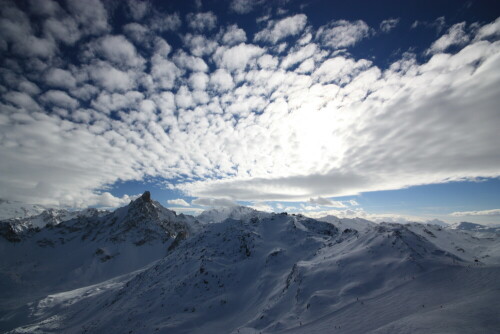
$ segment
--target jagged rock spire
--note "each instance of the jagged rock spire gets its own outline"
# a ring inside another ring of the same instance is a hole
[[[151,195],[149,191],[145,191],[142,195],[141,197],[144,201],[149,202],[151,201]]]

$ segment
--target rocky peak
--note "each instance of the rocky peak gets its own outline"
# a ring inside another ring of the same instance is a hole
[[[141,199],[146,202],[151,202],[151,195],[149,191],[145,191],[141,196]]]

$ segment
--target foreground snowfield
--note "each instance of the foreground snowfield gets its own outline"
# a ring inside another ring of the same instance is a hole
[[[121,209],[103,216],[82,217],[22,234],[18,243],[1,238],[0,245],[3,256],[0,262],[0,331],[11,333],[367,333],[498,333],[500,329],[500,236],[494,231],[467,231],[420,224],[376,224],[363,220],[340,220],[328,217],[322,221],[294,215],[264,213],[246,208],[205,212],[196,219],[169,211],[150,199],[148,194]]]

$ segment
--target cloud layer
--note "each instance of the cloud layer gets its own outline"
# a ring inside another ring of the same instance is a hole
[[[46,204],[81,206],[127,202],[129,197],[115,198],[105,191],[116,181],[140,180],[146,177],[164,178],[168,187],[200,199],[192,204],[209,205],[217,198],[232,204],[235,200],[323,201],[328,197],[480,177],[500,176],[500,147],[497,143],[500,95],[500,27],[498,21],[482,26],[459,23],[452,26],[429,47],[424,61],[418,61],[416,55],[407,53],[386,68],[377,67],[370,60],[357,58],[341,50],[361,43],[376,32],[364,22],[339,20],[315,28],[303,13],[273,19],[253,36],[237,25],[224,23],[211,11],[181,15],[177,13],[158,13],[155,8],[133,2],[121,3],[130,17],[121,27],[111,27],[113,6],[98,2],[69,1],[61,4],[47,0],[35,2],[24,12],[13,2],[5,2],[0,11],[0,49],[3,54],[0,73],[0,197]],[[246,1],[233,1],[230,8],[237,13],[250,13],[255,6]],[[384,21],[379,28],[388,33],[398,23],[393,19]],[[174,205],[186,205],[178,200]]]

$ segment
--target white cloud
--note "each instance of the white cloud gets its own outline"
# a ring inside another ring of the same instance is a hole
[[[24,80],[19,84],[18,89],[31,95],[36,95],[40,93],[40,88],[35,84],[34,83],[27,80]]]
[[[156,15],[150,19],[148,25],[151,30],[158,32],[175,31],[179,29],[182,25],[182,21],[178,13],[170,14],[169,15],[161,14]]]
[[[222,43],[230,46],[241,43],[246,42],[247,39],[245,31],[237,26],[238,25],[232,25],[227,28],[225,32],[222,36]]]
[[[251,208],[258,211],[268,212],[272,212],[274,211],[273,207],[265,203],[260,202],[256,202],[249,206]]]
[[[340,207],[338,208],[346,207],[346,205],[339,201],[333,201],[329,199],[321,197],[316,197],[318,198],[311,198],[309,199],[309,203],[323,206]]]
[[[208,66],[202,58],[193,56],[187,54],[183,51],[179,51],[174,55],[173,60],[179,68],[187,69],[191,71],[195,71],[204,72],[208,71]]]
[[[99,85],[103,88],[111,92],[118,91],[124,91],[132,89],[135,85],[134,81],[130,74],[124,71],[117,69],[110,65],[106,63],[100,63],[93,66],[89,66],[88,71],[91,78]],[[154,71],[158,69],[153,66]]]
[[[78,25],[74,18],[68,16],[58,19],[54,18],[50,18],[45,21],[43,27],[46,34],[57,40],[59,40],[68,45],[72,45],[81,38],[82,33],[79,29]]]
[[[110,28],[108,24],[108,14],[102,3],[98,0],[89,0],[85,1],[75,0],[67,0],[67,6],[70,12],[79,24],[81,31],[91,35],[99,35],[107,32]]]
[[[370,27],[362,20],[355,21],[337,20],[338,21],[333,21],[326,25],[320,27],[316,33],[315,38],[323,47],[327,47],[333,49],[338,49],[353,46],[363,39],[368,37],[370,33]]]
[[[149,43],[150,39],[150,31],[146,26],[136,23],[130,23],[123,26],[123,30],[125,34],[131,40],[135,43],[139,45],[146,45]],[[166,43],[165,41],[162,42]]]
[[[266,69],[275,69],[278,65],[278,59],[277,59],[271,55],[267,54],[264,54],[258,59],[258,63],[261,68]]]
[[[397,26],[400,20],[399,18],[392,18],[384,20],[380,23],[380,30],[385,33],[387,33],[389,32]]]
[[[10,3],[1,10],[0,26],[6,61],[1,64],[0,105],[3,112],[0,118],[0,196],[16,197],[31,202],[49,202],[63,205],[81,205],[107,201],[103,192],[118,180],[127,181],[155,177],[166,180],[170,189],[179,189],[195,197],[212,198],[205,204],[230,199],[262,203],[266,201],[303,202],[313,199],[352,195],[368,191],[391,189],[470,178],[499,176],[500,152],[496,142],[498,127],[500,46],[493,26],[471,26],[477,37],[452,54],[438,53],[420,63],[420,58],[408,54],[384,68],[335,48],[352,45],[372,32],[363,22],[336,22],[321,28],[319,35],[312,25],[292,28],[283,20],[270,22],[267,38],[278,45],[256,45],[244,40],[245,33],[235,26],[222,26],[218,32],[179,35],[150,28],[147,16],[138,24],[124,30],[137,49],[122,36],[108,35],[107,12],[98,29],[86,26],[91,20],[77,18],[85,13],[71,11],[82,37],[73,44],[45,31],[43,24],[31,24],[29,16]],[[31,36],[54,43],[53,53],[41,60],[38,51],[21,57],[13,47],[18,39]],[[41,20],[65,18],[64,10],[47,8],[35,16]],[[108,38],[119,42],[111,50],[101,43]],[[342,201],[353,214],[360,210],[353,202]],[[76,59],[65,55],[66,49],[79,53]],[[175,40],[177,35],[182,39],[182,47]],[[113,26],[113,34],[122,31]],[[333,40],[323,41],[329,35]]]
[[[213,56],[214,61],[219,67],[227,69],[230,71],[243,70],[245,69],[251,60],[263,54],[265,49],[249,44],[242,43],[240,44],[229,48],[225,47],[219,47]]]
[[[151,6],[149,2],[145,1],[141,1],[129,0],[127,2],[128,9],[131,16],[134,20],[138,21],[144,18],[145,15],[151,10]]]
[[[218,45],[215,41],[210,40],[201,35],[187,34],[183,36],[183,41],[184,45],[188,48],[193,55],[199,57],[212,54],[214,52]]]
[[[212,12],[205,12],[203,13],[191,13],[187,14],[186,19],[189,27],[194,30],[201,31],[208,30],[212,30],[216,27],[217,21],[217,16]]]
[[[79,104],[77,100],[71,97],[65,92],[57,90],[49,90],[41,96],[41,100],[46,103],[51,104],[53,104],[59,107],[70,109],[74,109],[78,107]]]
[[[500,209],[491,209],[491,210],[471,211],[464,211],[454,212],[449,215],[451,216],[461,217],[466,216],[500,216]]]
[[[466,23],[462,22],[454,25],[450,28],[446,34],[442,36],[432,44],[430,48],[425,52],[428,54],[433,54],[445,51],[451,46],[456,45],[463,45],[469,41],[469,37],[464,30]]]
[[[282,61],[280,66],[285,69],[290,67],[311,57],[319,52],[319,51],[318,47],[314,44],[308,44],[303,47],[299,49],[294,52],[288,54]]]
[[[299,14],[276,21],[269,21],[267,28],[257,33],[254,37],[255,41],[269,42],[274,44],[283,39],[290,36],[295,36],[299,34],[304,28],[307,22],[307,16],[303,14]]]
[[[3,95],[3,99],[8,102],[14,104],[14,105],[27,111],[36,111],[40,109],[40,108],[36,101],[29,95],[25,93],[13,91],[9,92],[8,92]]]
[[[183,199],[179,199],[181,198],[177,199],[167,200],[167,203],[170,205],[174,205],[183,206],[187,207],[191,205],[188,203]]]
[[[487,38],[496,37],[500,36],[500,17],[493,22],[489,24],[487,24],[481,27],[477,32],[475,38],[475,40],[479,40]]]
[[[66,88],[68,89],[76,87],[76,80],[73,76],[69,71],[57,68],[50,68],[45,75],[45,81],[49,86],[61,88]]]
[[[210,85],[215,89],[221,92],[226,91],[234,87],[234,82],[232,77],[230,73],[227,71],[223,69],[217,69],[210,77]]]
[[[202,72],[195,72],[190,75],[189,79],[189,83],[192,89],[197,90],[205,90],[209,81],[209,79],[208,75]]]
[[[252,11],[253,10],[255,6],[259,5],[264,1],[260,0],[232,0],[230,5],[230,9],[235,12],[239,14],[246,14]]]
[[[135,48],[124,36],[120,35],[114,36],[106,36],[101,39],[96,47],[98,53],[102,55],[106,59],[110,61],[119,66],[134,67],[142,66],[144,63],[144,59],[138,55]]]

